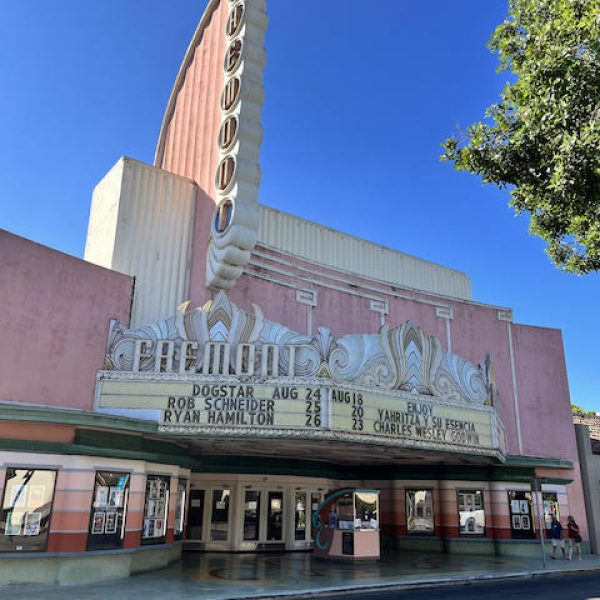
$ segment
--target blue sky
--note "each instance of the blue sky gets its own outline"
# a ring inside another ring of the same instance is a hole
[[[374,4],[355,0],[269,0],[266,82],[261,199],[266,204],[468,273],[472,279],[474,300],[513,307],[517,322],[563,329],[572,400],[588,409],[600,410],[600,369],[598,360],[600,275],[578,277],[555,270],[544,253],[544,244],[527,233],[527,217],[516,218],[507,206],[508,192],[482,186],[478,177],[457,173],[439,159],[442,139],[482,117],[484,109],[496,99],[508,75],[495,73],[497,61],[484,45],[506,13],[506,0],[428,0],[383,0]],[[0,227],[76,256],[83,254],[92,188],[122,154],[151,163],[166,102],[183,55],[206,4],[205,0],[2,0],[0,14]]]

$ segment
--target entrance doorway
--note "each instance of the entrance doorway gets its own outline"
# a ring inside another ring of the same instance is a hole
[[[220,477],[192,474],[188,510],[187,542],[190,548],[212,551],[240,551],[309,550],[314,539],[311,514],[318,506],[333,482],[298,478],[274,477],[248,477],[224,475]]]

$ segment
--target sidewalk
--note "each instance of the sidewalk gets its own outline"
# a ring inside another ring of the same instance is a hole
[[[293,598],[313,594],[342,592],[346,594],[377,589],[402,589],[432,585],[461,584],[476,581],[505,579],[600,570],[600,556],[589,556],[580,561],[548,560],[548,568],[544,570],[540,560],[496,557],[406,553],[387,552],[379,563],[353,565],[316,559],[306,553],[257,555],[231,554],[188,554],[181,563],[166,569],[120,581],[82,586],[34,586],[2,588],[2,595],[14,599],[34,597],[38,600],[104,600],[111,597],[120,600],[189,600],[201,598],[207,600],[277,597]]]

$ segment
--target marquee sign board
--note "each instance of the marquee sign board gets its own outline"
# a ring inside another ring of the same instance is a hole
[[[253,430],[258,433],[267,429],[298,429],[310,432],[343,432],[367,437],[395,445],[418,444],[435,446],[440,445],[471,450],[498,449],[500,442],[500,427],[493,407],[466,408],[439,401],[427,401],[406,393],[374,392],[364,388],[337,387],[330,383],[306,382],[292,384],[273,381],[266,383],[249,383],[231,379],[226,382],[200,377],[193,382],[155,380],[145,375],[143,381],[122,379],[108,376],[99,380],[99,409],[152,409],[160,411],[160,429],[164,432],[187,435],[214,429],[215,433],[223,429]]]
[[[340,439],[502,457],[504,452],[504,431],[494,406],[496,398],[490,365],[481,368],[443,350],[438,340],[409,322],[396,329],[382,327],[379,334],[346,336],[336,340],[328,330],[321,329],[316,336],[304,336],[265,319],[257,306],[253,316],[236,308],[222,291],[212,302],[191,312],[182,307],[175,317],[137,330],[127,330],[114,323],[111,329],[105,370],[98,372],[96,408],[100,411],[135,416],[138,410],[154,416],[162,433],[191,437],[195,435],[277,437],[298,436]]]

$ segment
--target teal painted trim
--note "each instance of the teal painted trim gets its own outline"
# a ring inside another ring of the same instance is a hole
[[[102,414],[87,411],[60,409],[49,407],[42,407],[0,402],[0,420],[13,421],[22,421],[97,427],[144,433],[158,433],[158,424],[154,422]]]
[[[507,455],[506,460],[506,466],[540,467],[556,468],[563,469],[573,469],[573,460],[567,459],[529,456],[515,455]]]
[[[163,464],[183,466],[189,468],[198,468],[200,462],[190,457],[162,454],[150,452],[126,450],[117,448],[100,447],[77,444],[68,444],[52,442],[0,439],[0,450],[8,450],[24,452],[32,452],[70,455],[101,456],[107,458],[122,458],[130,460],[141,460]]]

